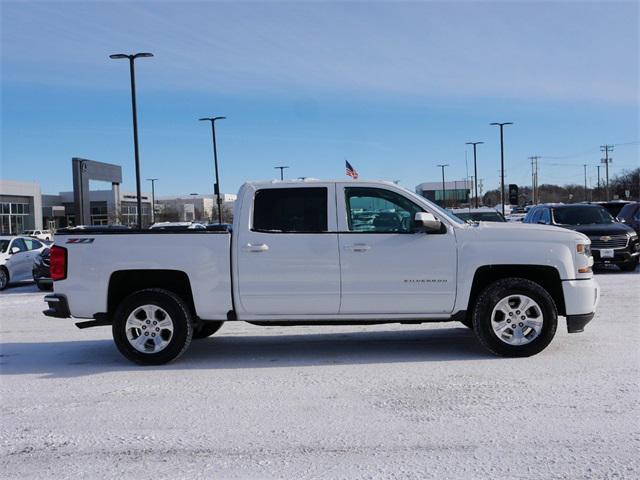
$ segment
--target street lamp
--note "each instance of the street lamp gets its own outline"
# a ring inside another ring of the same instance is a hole
[[[131,90],[134,139],[135,166],[136,174],[137,205],[138,215],[138,229],[142,229],[142,213],[141,192],[140,173],[139,150],[138,136],[137,117],[136,97],[134,61],[138,58],[154,57],[151,53],[141,52],[143,53],[129,54],[113,54],[109,56],[112,59],[129,59]]]
[[[448,164],[440,164],[436,165],[442,169],[442,207],[446,209],[445,190],[445,178],[444,169],[450,165]]]
[[[480,144],[483,144],[485,142],[466,142],[467,145],[473,145],[474,167],[474,181],[475,203],[475,207],[478,208],[478,200],[477,169],[477,165],[476,146]]]
[[[152,196],[152,206],[151,213],[152,211],[151,220],[152,224],[155,223],[155,192],[154,185],[158,178],[148,178],[150,179],[146,179],[146,180],[151,182]]]
[[[280,169],[280,173],[281,181],[284,180],[283,172],[285,168],[286,169],[291,168],[288,166],[277,166],[273,168],[276,169]]]
[[[214,194],[216,195],[216,199],[218,214],[218,223],[221,224],[222,222],[222,213],[221,205],[222,203],[220,193],[219,173],[218,169],[217,152],[216,138],[215,129],[215,121],[220,120],[227,119],[223,116],[219,116],[217,117],[210,117],[200,118],[199,121],[210,121],[211,123],[213,143],[214,161],[215,171],[215,175]]]
[[[502,207],[501,207],[503,217],[505,214],[505,208],[504,204],[505,200],[504,183],[504,154],[503,131],[503,127],[506,125],[513,125],[513,122],[494,122],[489,125],[496,126],[500,126],[500,134],[501,156],[501,199]]]

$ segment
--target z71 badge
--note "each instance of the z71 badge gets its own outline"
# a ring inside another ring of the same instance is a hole
[[[71,244],[87,244],[92,243],[94,242],[94,238],[71,238],[73,239],[69,239],[64,243]]]

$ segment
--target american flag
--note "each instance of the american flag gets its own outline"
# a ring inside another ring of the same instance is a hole
[[[349,162],[345,160],[346,168],[346,175],[351,177],[355,180],[356,179],[358,179],[358,173],[352,166]]]

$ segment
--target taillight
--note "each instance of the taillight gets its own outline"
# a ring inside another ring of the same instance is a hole
[[[66,279],[67,275],[67,249],[59,246],[55,245],[51,247],[50,254],[50,274],[53,281]]]

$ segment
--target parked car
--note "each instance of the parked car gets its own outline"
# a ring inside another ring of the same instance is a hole
[[[477,222],[481,221],[498,222],[506,222],[506,221],[502,214],[494,209],[490,208],[477,208],[467,209],[462,208],[458,209],[452,209],[451,212],[463,221],[472,221]]]
[[[0,290],[4,289],[12,282],[27,280],[32,278],[32,267],[35,257],[41,253],[46,247],[43,243],[36,239],[30,237],[20,236],[0,236]]]
[[[624,271],[633,271],[638,264],[640,255],[640,245],[638,241],[638,234],[629,226],[619,222],[602,206],[594,204],[569,204],[565,205],[539,205],[529,211],[524,223],[532,223],[558,226],[577,231],[586,235],[591,239],[591,247],[596,265],[616,264]]]
[[[35,258],[32,269],[32,276],[39,290],[48,291],[53,290],[53,281],[50,274],[50,248],[45,248],[40,254],[35,256]]]
[[[51,255],[51,271],[55,293],[45,297],[48,316],[91,319],[76,324],[81,328],[110,324],[116,346],[125,357],[140,364],[163,364],[184,353],[192,339],[214,334],[225,321],[244,321],[258,325],[317,325],[459,321],[473,329],[481,344],[496,355],[523,357],[541,352],[554,338],[559,316],[565,316],[569,333],[581,332],[594,315],[599,297],[599,287],[592,274],[588,238],[581,233],[549,226],[483,222],[471,224],[459,219],[424,198],[393,183],[360,181],[330,182],[310,181],[252,182],[240,187],[232,231],[193,230],[177,232],[142,230],[134,232],[82,231],[58,231]],[[352,220],[364,211],[377,212],[370,226]],[[396,213],[395,220],[378,214],[382,212]]]
[[[625,205],[620,211],[617,216],[620,222],[624,223],[632,228],[640,235],[640,202],[634,202]]]
[[[43,241],[51,241],[53,238],[53,232],[49,230],[28,230],[23,233],[24,237],[25,236],[36,238]]]

